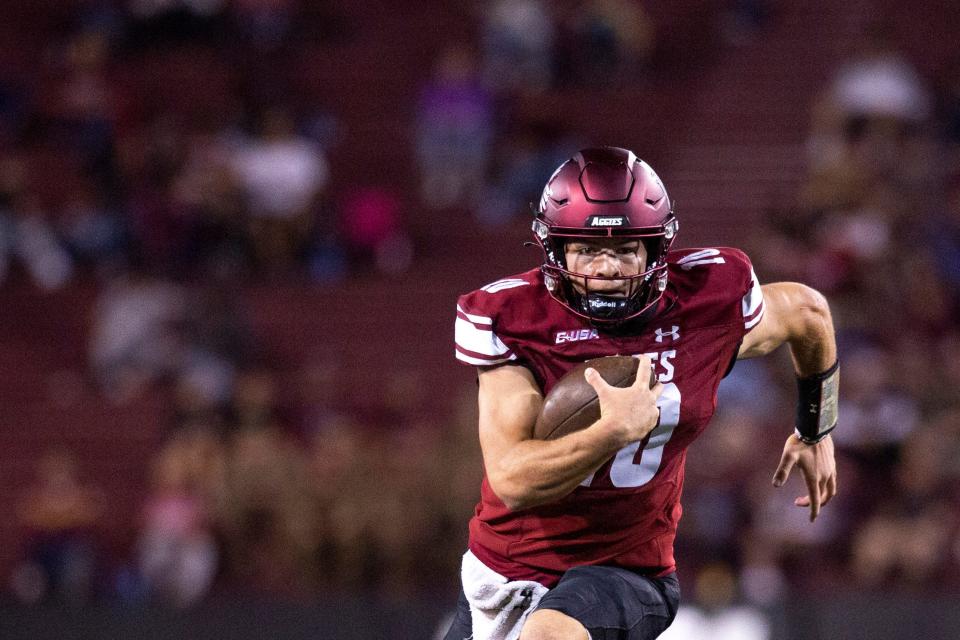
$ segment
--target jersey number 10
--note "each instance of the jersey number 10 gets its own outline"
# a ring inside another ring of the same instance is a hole
[[[679,422],[681,397],[680,392],[675,383],[667,383],[664,387],[657,404],[660,409],[660,421],[645,440],[632,443],[618,451],[610,468],[610,478],[613,485],[618,488],[636,488],[648,483],[655,475],[660,466],[665,446],[672,436]],[[594,474],[590,474],[580,486],[590,486],[594,478]]]

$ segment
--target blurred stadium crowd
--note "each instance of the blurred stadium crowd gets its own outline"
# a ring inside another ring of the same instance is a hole
[[[33,3],[10,14],[19,35],[0,41],[0,284],[56,292],[80,282],[95,282],[97,302],[88,340],[88,376],[106,402],[119,406],[157,390],[175,409],[152,458],[136,532],[119,555],[105,553],[98,524],[112,499],[85,477],[83,451],[53,450],[37,461],[35,484],[20,491],[21,559],[5,578],[8,592],[24,602],[101,599],[191,605],[220,590],[295,595],[366,590],[394,596],[454,589],[480,473],[471,376],[465,372],[453,415],[436,415],[416,370],[396,377],[371,412],[344,411],[331,384],[343,362],[317,362],[300,370],[295,391],[281,390],[275,363],[259,343],[234,292],[252,282],[280,287],[290,279],[348,291],[357,274],[402,282],[422,260],[416,212],[469,217],[492,236],[524,224],[524,211],[554,167],[581,143],[601,142],[549,118],[521,128],[510,123],[518,102],[580,89],[604,95],[656,71],[668,33],[659,32],[641,3],[613,0],[549,3],[538,0],[496,0],[463,6],[477,37],[433,54],[432,73],[409,92],[399,139],[415,162],[416,188],[360,182],[338,173],[339,150],[351,140],[335,94],[319,105],[285,78],[296,73],[299,52],[362,33],[334,3],[291,0],[81,0]],[[840,495],[814,526],[792,503],[795,488],[773,492],[769,480],[791,418],[793,385],[785,362],[740,362],[721,388],[720,411],[689,457],[678,556],[690,600],[711,606],[739,599],[761,606],[777,603],[792,589],[887,588],[941,592],[960,588],[960,58],[934,75],[918,72],[879,20],[821,90],[810,117],[804,187],[772,208],[759,227],[744,227],[741,240],[762,280],[799,279],[826,293],[834,311],[841,351]],[[739,46],[776,18],[776,3],[743,0],[714,13],[718,46]],[[672,171],[650,159],[669,187]]]

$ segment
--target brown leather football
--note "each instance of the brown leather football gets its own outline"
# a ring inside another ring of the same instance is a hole
[[[611,356],[586,361],[576,366],[561,378],[546,396],[543,405],[535,423],[533,437],[544,440],[555,439],[583,429],[591,425],[600,418],[600,407],[598,398],[593,388],[585,379],[584,372],[588,367],[594,368],[608,384],[618,387],[628,387],[635,381],[639,359],[629,356]],[[649,386],[653,387],[656,383],[656,374],[651,369]]]

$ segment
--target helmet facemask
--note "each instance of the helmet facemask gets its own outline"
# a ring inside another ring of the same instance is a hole
[[[547,288],[552,296],[579,316],[601,325],[615,325],[636,318],[651,309],[661,297],[667,286],[667,274],[666,255],[677,232],[677,220],[672,217],[660,227],[616,229],[569,229],[551,228],[538,217],[533,224],[534,235],[544,254],[544,262],[541,267]],[[601,238],[636,239],[642,243],[647,253],[646,263],[638,274],[606,276],[582,274],[569,270],[565,257],[566,243],[571,242],[587,242]],[[627,283],[626,295],[610,295],[590,285],[613,281]],[[582,292],[574,285],[574,281],[581,284]]]

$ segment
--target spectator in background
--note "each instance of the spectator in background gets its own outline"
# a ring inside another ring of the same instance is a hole
[[[256,367],[239,372],[234,382],[230,408],[230,420],[237,430],[261,430],[276,425],[279,417],[278,380],[273,371],[266,367]]]
[[[935,154],[929,149],[924,129],[931,115],[932,96],[923,79],[906,58],[892,44],[888,26],[879,22],[869,27],[860,51],[838,70],[829,89],[814,110],[814,127],[808,142],[813,172],[803,200],[808,207],[824,209],[830,208],[851,209],[868,204],[867,200],[877,188],[894,189],[894,197],[887,202],[920,199],[936,189],[930,181],[938,175],[930,163]],[[884,206],[890,215],[897,212]],[[919,203],[911,202],[914,212]]]
[[[159,602],[180,607],[195,604],[209,591],[217,571],[219,554],[211,526],[211,490],[215,488],[207,485],[220,470],[222,454],[218,442],[205,432],[182,434],[169,442],[154,460],[151,477],[151,493],[143,507],[143,522],[138,544],[139,571],[149,596]]]
[[[476,204],[486,177],[494,131],[494,118],[492,97],[484,87],[477,72],[474,57],[468,49],[461,47],[452,47],[443,52],[436,62],[432,78],[421,91],[416,116],[416,153],[420,175],[420,198],[428,206],[435,209],[443,209],[460,202]]]
[[[275,421],[256,427],[247,427],[230,436],[227,452],[227,475],[218,522],[222,525],[227,549],[230,575],[244,585],[274,593],[301,594],[316,579],[316,569],[311,560],[316,558],[319,541],[318,507],[314,488],[309,484],[310,476],[306,453],[298,443],[284,433]]]
[[[691,448],[685,488],[686,504],[682,552],[694,568],[700,563],[720,559],[732,564],[739,560],[738,548],[743,527],[750,509],[749,498],[744,489],[744,478],[752,476],[757,457],[763,454],[755,448],[742,447],[744,442],[759,443],[765,430],[774,427],[761,421],[755,407],[740,405],[718,411],[710,429],[705,432],[697,447]],[[767,447],[771,454],[776,454],[775,448]],[[747,362],[741,362],[735,367],[735,371]]]
[[[372,530],[383,520],[369,494],[385,493],[389,488],[389,483],[377,484],[371,482],[370,470],[376,455],[383,452],[370,437],[368,425],[358,422],[353,416],[343,415],[326,421],[321,431],[317,431],[311,436],[309,467],[311,483],[316,492],[319,542],[315,559],[321,585],[333,589],[355,589],[375,581],[379,568],[372,546]]]
[[[312,441],[314,437],[325,432],[328,427],[337,427],[345,419],[344,398],[343,388],[348,385],[343,378],[344,365],[341,357],[334,353],[309,358],[302,366],[283,386],[292,392],[292,403],[296,410],[296,431],[304,441]]]
[[[350,252],[361,262],[372,262],[380,273],[396,274],[407,271],[413,259],[413,248],[411,240],[404,228],[401,216],[401,203],[397,195],[386,188],[372,187],[363,187],[349,194],[342,206],[340,214],[341,236]]]
[[[48,600],[77,605],[83,603],[93,595],[94,580],[97,567],[96,546],[97,527],[104,509],[104,498],[99,488],[80,482],[77,457],[71,451],[53,450],[45,454],[39,461],[35,482],[23,492],[16,511],[16,519],[25,536],[25,551],[23,559],[14,572],[12,590],[22,602],[33,604]]]
[[[867,586],[878,588],[894,577],[912,584],[938,583],[948,579],[949,574],[957,568],[947,551],[960,523],[956,508],[956,487],[951,487],[951,466],[957,448],[942,446],[957,436],[956,413],[944,415],[941,421],[918,430],[904,445],[901,458],[893,474],[895,485],[894,491],[885,492],[874,512],[859,529],[853,543],[852,568],[858,579]]]
[[[584,0],[567,16],[564,24],[565,40],[562,67],[559,77],[572,84],[603,86],[633,81],[648,63],[655,45],[655,32],[652,22],[640,4],[629,0]]]
[[[24,191],[12,195],[6,207],[0,202],[0,284],[4,280],[13,258],[18,258],[36,285],[44,291],[56,291],[66,285],[74,274],[74,264],[56,232],[49,212],[33,194]]]
[[[126,187],[126,204],[132,244],[141,263],[152,265],[176,265],[188,251],[190,240],[190,226],[187,205],[194,181],[181,177],[188,153],[188,140],[183,123],[176,117],[166,114],[118,136],[116,153],[119,173]],[[174,198],[173,194],[184,194],[179,198]],[[175,188],[178,181],[186,182]]]
[[[108,29],[99,28],[82,30],[66,40],[56,70],[57,81],[51,84],[50,92],[40,98],[42,111],[49,120],[48,135],[51,141],[78,157],[84,170],[95,179],[96,186],[111,194],[119,188],[113,165],[113,144],[115,123],[124,104],[124,97],[109,73],[109,50],[111,46]]]
[[[329,176],[328,164],[320,148],[307,138],[296,133],[293,117],[283,108],[275,107],[266,110],[262,115],[257,135],[245,141],[237,152],[233,166],[247,200],[249,239],[259,266],[269,272],[282,272],[289,269],[306,248],[314,223],[314,217],[319,199],[323,195]]]
[[[230,275],[242,275],[249,265],[249,252],[242,185],[232,166],[234,160],[228,139],[231,132],[228,127],[223,130],[198,131],[184,137],[183,159],[165,195],[170,201],[172,222],[180,228],[179,251],[172,251],[167,261],[174,264],[177,271],[192,272],[205,272],[220,279]]]
[[[897,387],[897,369],[891,361],[891,353],[877,346],[865,345],[844,351],[844,394],[840,401],[840,410],[844,415],[844,434],[837,434],[836,443],[838,448],[856,450],[863,456],[874,456],[879,464],[886,453],[908,440],[911,433],[919,424],[920,416],[915,400]]]
[[[507,132],[502,138],[501,148],[497,150],[491,180],[478,204],[475,214],[480,222],[491,227],[509,222],[520,213],[527,213],[524,207],[538,199],[544,176],[549,176],[555,167],[582,146],[571,135],[565,135],[561,126],[554,122],[544,121],[520,124],[515,131]]]
[[[435,473],[440,453],[438,445],[441,431],[435,423],[408,421],[402,428],[386,432],[372,444],[376,447],[368,462],[376,465],[385,481],[369,482],[363,493],[363,504],[354,503],[358,508],[356,515],[361,518],[362,536],[370,546],[367,552],[373,554],[376,560],[377,586],[383,593],[408,594],[429,584],[429,578],[442,579],[419,561],[444,543],[433,526],[442,495],[432,489],[446,483],[447,479]]]
[[[58,234],[62,239],[69,252],[78,265],[88,270],[95,272],[106,265],[117,266],[127,248],[127,236],[124,222],[119,212],[107,205],[105,198],[99,193],[93,185],[84,185],[73,191],[56,221]]]
[[[912,283],[903,299],[906,312],[899,326],[909,326],[911,330],[920,331],[931,337],[942,335],[955,321],[958,300],[944,279],[938,273],[934,259],[925,251],[905,255],[899,260],[897,266],[907,282]]]
[[[864,117],[870,119],[889,119],[905,123],[920,122],[929,117],[932,105],[930,92],[912,64],[893,46],[889,27],[879,22],[868,27],[860,52],[845,64],[836,75],[832,89],[833,99],[849,117]]]
[[[550,5],[539,0],[496,0],[491,6],[484,6],[482,39],[483,49],[483,77],[488,86],[498,92],[509,93],[539,93],[549,88],[552,83],[553,61],[556,30]]]
[[[219,424],[223,412],[232,399],[237,384],[238,370],[246,361],[250,353],[250,337],[244,311],[238,303],[237,292],[225,282],[209,281],[193,288],[188,294],[189,301],[184,315],[183,330],[184,351],[175,371],[178,421],[181,426],[197,421]]]
[[[182,330],[187,299],[185,289],[179,285],[149,275],[141,269],[134,267],[129,272],[114,278],[101,293],[96,304],[89,347],[90,366],[105,394],[117,401],[123,402],[137,395],[152,383],[174,373],[182,360],[186,347]]]
[[[90,367],[104,394],[118,403],[128,402],[157,383],[169,383],[174,392],[178,424],[183,425],[196,419],[213,421],[228,405],[234,392],[236,372],[249,355],[249,331],[242,308],[238,307],[234,290],[222,281],[210,280],[191,288],[152,275],[140,265],[133,265],[129,271],[113,277],[100,294],[95,306],[88,352]]]

